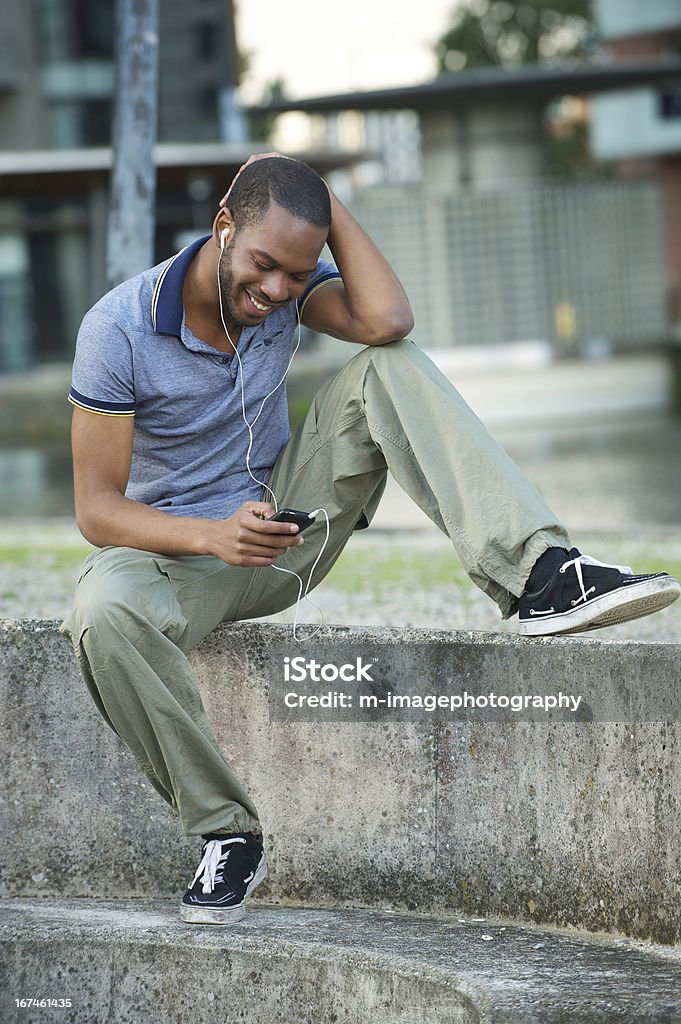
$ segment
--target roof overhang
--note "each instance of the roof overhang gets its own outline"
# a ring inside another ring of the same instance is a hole
[[[107,147],[77,149],[0,152],[0,190],[4,197],[22,195],[42,195],[63,196],[87,192],[93,185],[108,183],[113,162],[113,150]],[[228,185],[238,170],[253,152],[267,152],[266,148],[248,144],[183,144],[161,143],[154,147],[154,159],[157,170],[157,188],[181,187],[197,176],[215,181],[218,188]],[[331,148],[322,148],[290,154],[309,164],[322,175],[339,168],[350,166],[367,158],[368,154]]]
[[[565,95],[582,95],[643,86],[680,88],[681,84],[681,57],[660,57],[653,60],[615,61],[567,66],[528,65],[516,69],[488,68],[444,74],[430,82],[418,85],[359,92],[354,92],[296,100],[279,99],[267,105],[251,108],[253,112],[281,113],[291,111],[302,111],[308,113],[331,113],[343,110],[381,110],[412,109],[421,112],[479,105],[541,105],[555,97]]]

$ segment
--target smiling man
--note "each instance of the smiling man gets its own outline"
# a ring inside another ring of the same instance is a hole
[[[627,567],[604,565],[572,548],[567,532],[442,374],[413,343],[403,340],[414,326],[410,306],[398,279],[371,240],[314,171],[297,161],[272,155],[250,159],[221,203],[211,234],[105,295],[85,317],[78,338],[71,391],[76,514],[82,534],[97,547],[82,566],[74,608],[61,628],[72,639],[88,688],[105,719],[130,748],[153,785],[174,809],[185,834],[204,837],[202,860],[180,906],[183,920],[194,923],[230,923],[243,917],[245,898],[267,874],[257,809],[226,763],[206,715],[185,653],[222,622],[266,615],[294,604],[299,590],[294,575],[270,571],[275,562],[308,578],[324,539],[321,524],[300,537],[297,526],[269,520],[275,505],[328,511],[331,536],[315,569],[315,584],[327,573],[355,529],[367,527],[380,500],[388,470],[450,539],[467,571],[507,617],[519,611],[521,631],[536,634],[583,631],[653,612],[680,596],[681,588],[667,573],[634,576]],[[306,419],[290,438],[284,382],[299,323],[337,338],[367,346],[315,396]],[[319,259],[327,241],[335,264]]]

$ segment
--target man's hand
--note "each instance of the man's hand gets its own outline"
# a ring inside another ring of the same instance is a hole
[[[298,536],[299,528],[294,524],[267,521],[277,511],[273,504],[263,502],[247,501],[226,520],[212,521],[209,542],[210,552],[230,565],[248,567],[269,566],[289,548],[304,544],[303,536]]]

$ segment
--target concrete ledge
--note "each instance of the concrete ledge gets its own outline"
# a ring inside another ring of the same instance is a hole
[[[678,826],[681,797],[680,727],[677,722],[602,723],[583,721],[469,723],[460,721],[271,723],[267,699],[275,671],[270,652],[290,641],[290,628],[271,625],[238,624],[219,628],[191,656],[207,708],[230,761],[255,798],[265,828],[270,874],[264,896],[275,903],[374,907],[463,912],[608,931],[670,943],[681,939]],[[20,622],[0,630],[0,699],[3,749],[10,752],[0,794],[3,840],[1,879],[5,896],[163,897],[179,895],[195,872],[198,841],[180,838],[174,819],[90,703],[69,644],[52,623]],[[398,672],[410,645],[432,644],[434,657],[444,644],[455,643],[461,671],[497,686],[514,677],[529,684],[587,688],[604,679],[630,707],[644,688],[658,690],[672,713],[679,699],[679,647],[568,639],[534,640],[502,635],[328,627],[317,640],[344,651],[350,641],[358,655],[370,644],[383,644],[384,661]]]
[[[615,943],[489,921],[479,922],[365,911],[250,909],[244,921],[232,929],[180,925],[177,902],[17,900],[0,903],[1,1012],[3,1021],[100,1023],[212,1024],[216,1021],[246,1024],[325,1024],[342,1020],[346,1024],[491,1024],[631,1022],[666,1024],[681,1021],[681,953],[621,940]],[[70,1009],[16,1008],[15,999],[29,996],[71,999]]]

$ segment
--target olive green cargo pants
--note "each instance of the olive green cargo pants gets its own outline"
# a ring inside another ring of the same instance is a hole
[[[451,541],[468,575],[510,616],[536,558],[550,546],[571,547],[567,533],[533,488],[433,363],[409,341],[364,349],[319,391],[307,416],[282,451],[268,481],[281,505],[306,510],[326,508],[331,522],[330,540],[312,582],[321,581],[355,529],[369,524],[384,488],[387,470]],[[152,784],[176,811],[185,835],[260,831],[256,808],[225,760],[206,715],[185,653],[220,623],[270,614],[294,604],[299,586],[293,576],[270,569],[233,567],[212,556],[169,557],[131,548],[104,547],[90,554],[82,567],[72,611],[60,628],[72,639],[87,686],[104,718],[133,752]],[[295,570],[306,580],[324,537],[323,517],[306,531],[306,544],[281,556],[277,563]]]

